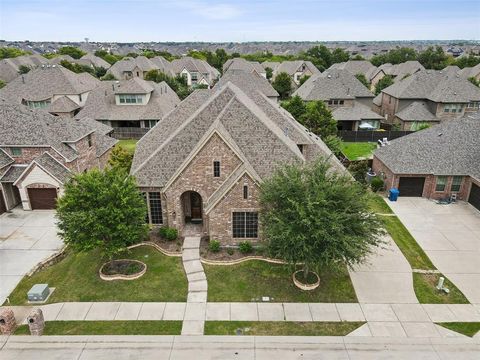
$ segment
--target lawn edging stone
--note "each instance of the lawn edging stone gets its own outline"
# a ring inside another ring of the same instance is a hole
[[[99,275],[101,279],[106,281],[123,280],[134,280],[139,278],[145,274],[147,270],[147,265],[141,261],[132,259],[116,259],[104,263],[99,270]],[[103,274],[103,270],[106,265],[113,263],[114,262],[123,262],[138,263],[143,267],[141,271],[134,274],[117,274],[113,275]]]

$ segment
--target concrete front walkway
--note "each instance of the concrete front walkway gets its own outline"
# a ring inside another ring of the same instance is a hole
[[[365,264],[357,266],[353,271],[350,271],[350,276],[360,303],[404,303],[409,304],[418,303],[413,286],[412,268],[400,250],[391,237],[388,235],[384,237],[385,244],[381,247],[376,249],[376,252],[370,256]]]
[[[200,261],[200,255],[199,251],[201,238],[198,236],[186,236],[183,245],[182,259],[188,282],[188,296],[182,319],[183,320],[182,335],[202,335],[204,330],[204,324],[206,311],[207,291],[207,279],[202,265]]]
[[[54,211],[47,211],[43,210],[33,211],[26,211],[18,208],[9,213],[5,213],[0,216],[0,305],[4,302],[6,298],[14,289],[26,273],[28,273],[36,264],[52,255],[63,246],[62,240],[58,237],[54,219]]]
[[[387,202],[426,253],[438,270],[448,277],[465,295],[471,303],[480,303],[480,212],[467,203],[463,202],[447,205],[440,205],[430,200],[423,198],[400,197],[397,202]]]

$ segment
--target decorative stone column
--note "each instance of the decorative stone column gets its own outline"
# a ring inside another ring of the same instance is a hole
[[[15,318],[13,310],[8,308],[1,308],[0,311],[0,333],[6,335],[8,335],[13,334],[17,327]]]
[[[39,308],[35,309],[33,309],[27,318],[27,321],[31,335],[36,336],[41,336],[43,333],[44,328],[45,324],[42,310]]]

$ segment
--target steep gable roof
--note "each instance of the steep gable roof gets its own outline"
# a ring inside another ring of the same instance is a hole
[[[353,75],[349,72],[345,70],[328,70],[322,73],[312,76],[301,86],[297,89],[293,95],[297,95],[306,101],[318,100],[341,99],[372,98],[375,96]]]
[[[335,120],[340,121],[349,121],[372,120],[384,120],[384,117],[378,114],[373,111],[367,106],[357,102],[354,102],[353,106],[346,106],[340,107],[332,111],[332,115]]]
[[[426,102],[418,101],[414,101],[406,107],[394,115],[404,121],[439,121],[441,120],[434,115],[430,110]]]
[[[376,72],[377,68],[367,60],[350,60],[346,62],[333,64],[328,70],[335,69],[341,70],[345,70],[349,72],[353,75],[362,74],[368,79],[371,79]]]
[[[50,104],[47,109],[49,113],[68,113],[80,108],[80,106],[74,102],[69,98],[66,96],[61,96]]]
[[[52,98],[55,95],[66,95],[81,94],[90,91],[99,85],[100,81],[88,73],[83,73],[77,74],[59,65],[51,66],[43,66],[30,71],[26,74],[20,76],[5,86],[0,92],[5,99],[14,103],[21,103],[23,99],[30,101],[40,101]]]
[[[231,59],[227,60],[223,66],[223,71],[224,73],[231,70],[242,70],[248,72],[255,72],[258,74],[264,74],[265,70],[262,65],[258,62],[254,61],[248,61],[242,58],[233,58],[235,59]]]
[[[220,79],[214,88],[219,88],[230,82],[234,84],[245,91],[249,93],[257,90],[260,91],[268,97],[278,97],[279,95],[277,91],[273,87],[267,79],[255,73],[250,72],[241,70],[237,70],[229,69]]]
[[[233,143],[240,149],[249,166],[262,178],[271,174],[279,163],[292,162],[301,162],[306,160],[289,133],[280,127],[275,119],[267,114],[260,104],[260,100],[256,102],[239,88],[231,83],[210,92],[197,92],[192,95],[196,98],[181,103],[178,108],[163,119],[144,137],[138,142],[132,166],[131,174],[135,175],[140,186],[165,186],[178,169],[209,131],[217,131],[224,134],[224,138],[231,138]],[[315,145],[307,132],[303,133],[297,132],[303,135],[303,143]],[[292,129],[298,129],[292,122],[293,118],[284,117],[284,121],[290,121]],[[275,105],[262,94],[258,93],[271,106]],[[331,156],[331,152],[322,148],[325,156]],[[190,108],[196,104],[201,105],[195,109]]]

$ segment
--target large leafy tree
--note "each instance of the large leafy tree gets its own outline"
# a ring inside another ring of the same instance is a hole
[[[375,95],[376,95],[380,94],[382,90],[388,87],[394,83],[393,78],[393,77],[389,75],[385,75],[382,79],[379,80],[375,86]]]
[[[429,47],[425,50],[419,53],[417,60],[427,69],[440,70],[448,66],[448,57],[440,46],[434,47]]]
[[[112,168],[124,171],[129,174],[133,159],[133,153],[128,151],[123,147],[118,145],[113,148],[108,163]]]
[[[298,121],[310,130],[310,131],[324,139],[330,136],[337,134],[337,122],[333,117],[331,112],[328,108],[323,101],[314,101],[307,103],[305,113],[298,118]]]
[[[281,102],[281,106],[287,110],[296,120],[299,120],[302,115],[305,114],[306,110],[306,105],[304,101],[297,94],[290,99]]]
[[[57,202],[57,214],[59,233],[65,242],[77,251],[87,251],[98,248],[102,251],[103,255],[112,258],[114,254],[123,251],[128,246],[145,239],[147,228],[145,224],[146,205],[143,198],[138,190],[135,180],[124,172],[117,169],[109,169],[103,172],[96,169],[76,175],[65,185],[65,193]]]
[[[412,48],[405,47],[401,47],[396,49],[393,49],[384,54],[377,55],[371,58],[371,63],[376,66],[379,66],[385,63],[398,64],[411,60],[416,60],[418,55],[416,51]]]
[[[80,59],[83,55],[87,54],[85,52],[78,48],[73,46],[66,46],[59,48],[58,53],[59,54],[65,55],[69,55],[73,58],[76,59]]]
[[[11,47],[0,47],[0,59],[11,58],[17,57],[19,56],[31,54],[31,53],[17,48]]]
[[[189,89],[185,78],[181,76],[172,77],[158,70],[154,69],[149,71],[145,75],[145,80],[153,81],[159,83],[165,81],[177,94],[182,100],[188,96],[192,91]]]
[[[279,72],[281,73],[277,74],[273,82],[272,83],[273,88],[279,93],[281,99],[283,99],[287,98],[292,90],[292,81],[290,75],[287,74],[289,73],[283,72]]]
[[[260,200],[262,209],[261,214],[262,229],[267,242],[267,246],[271,256],[285,260],[292,266],[303,264],[303,274],[307,279],[309,271],[322,268],[335,269],[346,265],[350,267],[363,262],[373,249],[381,243],[382,225],[379,219],[368,210],[367,194],[362,186],[347,176],[333,171],[326,159],[320,159],[309,165],[288,165],[277,170],[272,177],[266,180],[261,186]]]

